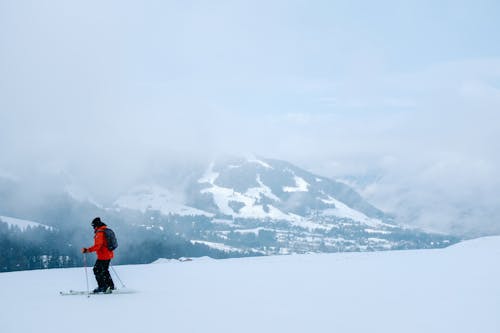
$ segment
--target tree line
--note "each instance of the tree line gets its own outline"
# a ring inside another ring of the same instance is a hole
[[[0,272],[39,269],[76,267],[83,266],[83,255],[80,251],[82,247],[92,246],[93,242],[93,232],[90,227],[68,226],[62,226],[50,229],[42,226],[30,227],[23,229],[0,221]],[[119,246],[115,253],[114,264],[139,264],[150,263],[159,258],[176,259],[182,257],[192,257],[209,256],[213,258],[227,258],[233,255],[226,252],[220,251],[198,243],[194,244],[176,235],[169,230],[149,229],[142,226],[119,225],[114,228],[118,238]],[[89,260],[95,259],[95,254],[90,254]]]

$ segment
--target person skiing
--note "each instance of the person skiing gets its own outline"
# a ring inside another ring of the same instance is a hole
[[[105,233],[106,227],[108,226],[101,221],[100,217],[97,217],[92,220],[91,224],[94,229],[94,246],[87,248],[82,248],[82,253],[96,252],[97,258],[93,270],[98,286],[93,292],[94,293],[104,292],[105,293],[111,293],[115,288],[113,281],[109,272],[109,268],[110,262],[114,255],[113,251],[108,249]]]

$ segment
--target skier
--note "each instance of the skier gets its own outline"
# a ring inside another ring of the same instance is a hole
[[[91,223],[95,233],[93,246],[88,248],[82,248],[82,253],[97,252],[97,259],[93,269],[98,286],[93,292],[94,293],[104,292],[105,293],[111,293],[115,288],[113,281],[109,272],[109,268],[110,262],[114,255],[113,251],[108,249],[106,237],[104,230],[108,227],[101,221],[100,217],[95,217]]]

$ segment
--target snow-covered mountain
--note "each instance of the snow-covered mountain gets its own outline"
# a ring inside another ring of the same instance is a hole
[[[211,197],[211,203],[215,205],[217,213],[235,218],[252,218],[296,221],[308,216],[318,214],[336,216],[340,218],[348,218],[361,222],[375,223],[381,221],[376,218],[383,218],[384,214],[365,201],[356,193],[347,186],[329,179],[312,174],[283,161],[258,159],[242,159],[234,158],[212,163],[198,182],[200,187],[199,192],[203,195]]]
[[[213,216],[213,214],[182,204],[180,199],[175,198],[174,194],[169,190],[156,185],[150,185],[148,186],[139,186],[132,189],[127,194],[123,195],[115,201],[114,206],[117,208],[123,208],[139,210],[144,213],[148,211],[158,211],[164,215],[197,216]]]
[[[370,204],[346,184],[311,173],[284,161],[260,158],[227,157],[214,161],[187,182],[182,193],[174,193],[169,189],[156,185],[138,186],[116,200],[113,207],[118,211],[135,210],[156,219],[154,223],[168,228],[168,223],[157,217],[158,213],[170,222],[177,221],[176,217],[191,218],[190,222],[197,221],[208,222],[194,234],[186,235],[191,241],[212,244],[214,248],[232,248],[241,251],[255,251],[266,254],[316,251],[349,251],[428,247],[442,247],[450,244],[451,240],[438,235],[431,235],[398,226],[393,221],[391,217]]]
[[[134,188],[116,200],[115,207],[143,210],[158,210],[165,214],[194,215],[212,215],[220,217],[298,221],[309,216],[335,216],[373,225],[389,218],[384,213],[371,205],[347,185],[327,178],[315,175],[283,161],[264,159],[225,158],[211,163],[202,175],[186,186],[186,193],[174,194],[170,190],[157,185],[145,185]]]
[[[445,247],[459,240],[455,237],[425,232],[397,225],[390,216],[373,206],[347,185],[302,169],[287,162],[263,158],[223,157],[202,166],[195,164],[183,164],[181,168],[169,166],[160,172],[148,174],[143,183],[139,182],[129,190],[110,201],[97,203],[85,187],[75,181],[76,177],[66,177],[70,183],[56,181],[60,186],[37,198],[38,202],[24,199],[33,197],[29,192],[30,186],[27,182],[7,181],[0,185],[0,215],[22,218],[28,217],[67,233],[71,240],[48,243],[47,247],[36,247],[37,257],[41,260],[46,257],[61,258],[70,265],[81,259],[73,244],[82,245],[91,219],[99,215],[120,234],[123,263],[156,261],[159,251],[165,256],[208,255],[220,258],[225,257],[320,252],[366,251]],[[20,251],[33,242],[7,230],[5,231]],[[54,235],[41,233],[35,236],[44,244]],[[15,269],[17,263],[10,261],[3,270]],[[24,262],[29,262],[29,250],[22,253]],[[26,264],[23,269],[34,266]],[[139,254],[137,248],[144,250]]]
[[[500,237],[489,237],[465,242],[445,249],[410,251],[391,251],[372,253],[350,253],[277,256],[220,260],[164,261],[156,264],[114,267],[111,273],[117,286],[121,287],[115,271],[126,286],[138,292],[132,294],[87,296],[59,296],[59,290],[86,290],[85,268],[58,269],[5,273],[0,273],[0,329],[2,333],[46,332],[57,333],[70,331],[74,333],[87,332],[97,325],[100,331],[127,333],[147,331],[198,332],[291,332],[322,332],[339,331],[345,333],[373,332],[396,333],[440,333],[444,332],[465,333],[475,332],[496,333],[500,331],[500,293],[498,257],[500,253]],[[89,272],[90,290],[95,286],[93,275]],[[98,313],[106,316],[97,318]]]

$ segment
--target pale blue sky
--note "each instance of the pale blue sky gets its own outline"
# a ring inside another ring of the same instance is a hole
[[[97,179],[91,161],[105,161],[98,184],[107,183],[110,174],[124,180],[161,154],[207,155],[223,152],[253,152],[265,156],[286,159],[328,176],[382,172],[387,182],[365,193],[383,208],[394,210],[417,201],[417,209],[425,210],[428,193],[442,193],[450,207],[469,205],[472,198],[500,197],[494,188],[500,188],[498,143],[500,139],[500,1],[104,1],[0,1],[0,172],[11,173],[35,160],[37,167],[48,169],[79,169],[82,178]],[[459,212],[452,211],[448,220],[454,220]],[[401,202],[402,193],[411,193]]]
[[[375,78],[420,73],[447,63],[498,57],[500,50],[498,39],[500,4],[495,1],[294,1],[124,1],[73,3],[65,1],[1,1],[1,28],[3,83],[7,82],[13,92],[39,90],[34,81],[43,81],[46,89],[62,89],[73,98],[89,104],[84,109],[97,109],[101,104],[123,102],[139,109],[154,98],[178,99],[182,105],[186,99],[198,99],[202,105],[213,104],[230,112],[275,113],[326,111],[318,100],[341,100],[348,97],[350,106],[365,96],[363,91],[357,96],[356,86],[376,85]]]

